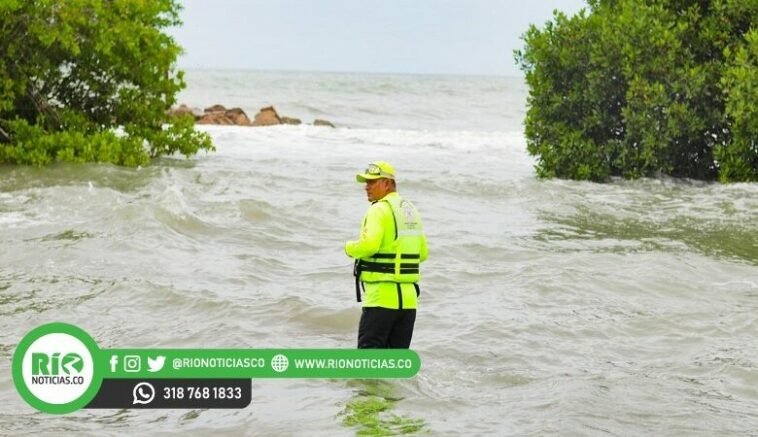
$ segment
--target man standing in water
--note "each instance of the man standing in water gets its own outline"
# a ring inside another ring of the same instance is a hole
[[[345,243],[345,254],[355,259],[356,297],[361,303],[361,287],[364,293],[363,305],[358,334],[358,348],[409,348],[416,318],[417,299],[420,293],[419,280],[419,264],[427,259],[427,245],[420,216],[414,205],[400,196],[396,191],[395,170],[388,162],[378,161],[370,164],[363,174],[356,174],[358,183],[364,183],[368,199],[371,204],[364,218],[359,240]]]

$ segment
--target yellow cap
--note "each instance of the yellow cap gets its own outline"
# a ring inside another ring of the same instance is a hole
[[[376,161],[369,164],[363,174],[356,174],[356,180],[360,183],[364,183],[368,180],[373,180],[382,178],[393,179],[395,178],[395,169],[388,163],[384,161]]]

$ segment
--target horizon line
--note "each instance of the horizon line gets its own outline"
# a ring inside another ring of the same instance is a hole
[[[374,75],[378,76],[383,75],[410,76],[441,76],[464,77],[482,77],[505,78],[524,78],[523,74],[516,75],[503,73],[502,74],[486,73],[424,73],[402,72],[379,72],[352,70],[323,70],[315,69],[311,70],[289,69],[271,69],[243,67],[213,67],[191,66],[176,67],[179,70],[186,71],[191,70],[214,71],[239,72],[281,73],[311,73],[334,74],[357,75]]]

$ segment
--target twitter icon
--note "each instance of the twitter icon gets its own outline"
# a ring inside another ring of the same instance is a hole
[[[160,371],[163,367],[165,362],[166,356],[158,356],[155,358],[147,357],[148,371],[153,373]]]

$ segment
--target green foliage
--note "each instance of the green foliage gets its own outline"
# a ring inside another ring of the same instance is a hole
[[[589,0],[589,8],[570,18],[558,12],[541,30],[532,25],[524,36],[525,50],[514,52],[530,88],[525,126],[528,152],[538,157],[537,172],[539,176],[602,181],[613,175],[634,178],[659,174],[708,180],[719,178],[725,182],[758,180],[758,109],[755,104],[758,91],[758,38],[750,27],[758,18],[758,0]]]
[[[740,181],[758,181],[758,31],[752,29],[746,36],[746,45],[739,47],[726,71],[722,81],[727,97],[726,102],[726,114],[730,118],[733,138],[732,142],[717,147],[715,151],[716,157],[720,164],[720,179],[724,182],[735,180]]]
[[[425,431],[425,424],[423,420],[389,414],[394,405],[393,401],[377,396],[353,398],[347,405],[341,415],[344,415],[343,424],[350,427],[358,427],[357,435],[368,436],[388,436],[402,434],[416,434]]]
[[[213,150],[209,136],[194,130],[192,119],[170,120],[165,112],[175,103],[175,96],[185,85],[181,72],[175,70],[174,65],[181,50],[169,36],[162,32],[164,28],[180,24],[178,17],[179,5],[173,0],[112,1],[92,0],[59,1],[55,0],[38,0],[30,1],[0,0],[0,66],[0,163],[43,165],[58,161],[85,162],[107,162],[128,166],[146,165],[151,158],[178,152],[190,156],[200,150]]]

